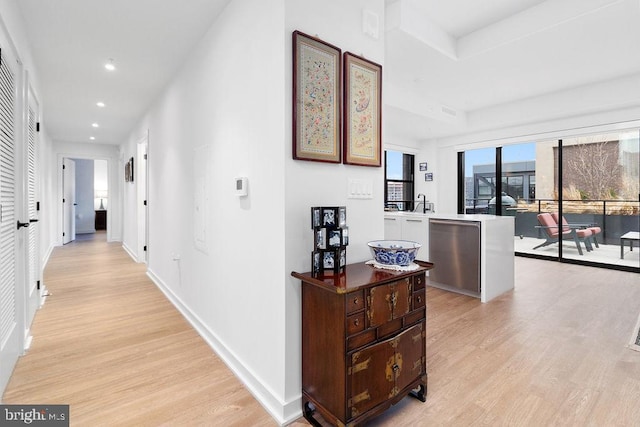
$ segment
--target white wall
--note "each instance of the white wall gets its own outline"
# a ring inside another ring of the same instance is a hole
[[[384,60],[384,31],[381,26],[379,40],[362,35],[362,8],[372,9],[384,23],[384,0],[349,2],[278,1],[236,0],[230,3],[167,89],[131,133],[123,149],[123,157],[136,156],[136,143],[149,131],[149,274],[280,423],[291,421],[301,415],[300,330],[300,283],[289,276],[292,270],[308,271],[313,237],[308,223],[311,205],[347,205],[350,230],[349,263],[369,259],[367,241],[383,237],[383,169],[291,160],[292,31],[298,29],[382,64]],[[137,233],[133,190],[124,189],[124,243],[133,249]],[[346,199],[348,178],[369,179],[374,186],[374,198],[367,200]],[[247,176],[250,194],[245,199],[234,195],[234,177]]]
[[[283,418],[284,344],[284,311],[283,283],[287,274],[284,258],[284,225],[285,147],[290,147],[285,134],[285,64],[284,3],[275,1],[237,0],[231,2],[200,43],[171,84],[133,131],[123,150],[123,158],[137,155],[136,145],[148,129],[149,209],[148,271],[150,275],[267,408],[278,420]],[[125,243],[133,249],[136,237],[134,191],[125,187]],[[234,177],[249,177],[249,197],[236,197]]]
[[[310,228],[310,206],[346,206],[350,242],[347,248],[347,262],[352,263],[371,259],[366,242],[383,238],[384,168],[340,165],[296,160],[291,159],[292,113],[290,102],[292,95],[292,51],[291,34],[295,29],[319,38],[346,51],[359,55],[382,65],[384,74],[384,0],[367,0],[351,1],[331,0],[320,2],[309,0],[286,0],[286,48],[286,115],[287,137],[285,141],[286,175],[285,191],[286,197],[286,225],[285,229],[286,245],[286,273],[292,271],[305,272],[310,270],[311,252],[313,248],[313,234]],[[283,325],[286,331],[286,357],[283,361],[286,381],[285,386],[285,401],[290,404],[291,409],[298,407],[301,391],[300,282],[295,278],[285,276],[284,291],[286,314]],[[373,198],[363,200],[346,198],[349,178],[368,180],[373,184]],[[379,26],[379,38],[375,39],[362,33],[362,17],[364,8],[378,15]]]
[[[53,150],[53,143],[47,135],[46,130],[43,125],[40,133],[38,151],[38,164],[39,178],[40,182],[38,187],[40,204],[41,209],[39,213],[40,241],[40,265],[43,271],[56,244],[58,228],[56,211],[57,200],[56,195],[56,186],[55,154]]]
[[[123,214],[122,235],[123,247],[136,262],[141,259],[141,254],[137,254],[137,232],[138,228],[137,211],[136,175],[138,174],[137,167],[141,161],[137,156],[136,145],[141,136],[135,135],[129,138],[132,140],[122,146],[122,155],[123,169],[125,164],[132,156],[134,159],[134,182],[128,182],[124,181],[124,169],[122,174],[123,178],[121,183],[123,203]],[[145,129],[144,134],[147,134]]]

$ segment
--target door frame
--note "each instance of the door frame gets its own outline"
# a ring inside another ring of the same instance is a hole
[[[73,158],[63,157],[62,174],[62,243],[63,245],[71,242],[75,240],[75,230],[76,226],[75,217],[76,213],[75,208],[76,204],[75,195],[76,187],[75,183],[76,179],[75,173],[76,175],[75,161]],[[68,188],[73,194],[68,197],[67,192]],[[67,231],[69,235],[67,237]]]
[[[137,142],[137,174],[136,195],[137,235],[137,262],[148,264],[148,218],[149,220],[148,211],[148,176],[149,178],[148,169],[148,145],[149,137],[148,132]]]
[[[36,313],[44,302],[43,294],[41,249],[42,227],[40,212],[42,173],[40,154],[40,147],[42,142],[40,138],[40,103],[37,96],[30,83],[28,73],[25,71],[26,89],[26,98],[23,127],[24,131],[24,154],[23,158],[25,187],[23,192],[25,211],[25,219],[30,222],[28,230],[28,237],[25,242],[25,300],[26,304],[25,315],[25,349],[29,348],[32,337],[30,333],[30,328]],[[35,188],[34,187],[35,218],[31,218],[29,191],[29,154],[30,122],[29,113],[32,109],[35,114],[34,170]],[[35,243],[33,248],[34,254],[30,254],[30,244],[29,239],[33,231]],[[30,268],[33,267],[33,278]],[[33,259],[33,266],[31,265]]]
[[[114,190],[119,194],[119,189],[117,188],[118,182],[114,182],[111,169],[113,164],[119,163],[113,157],[101,155],[74,154],[57,152],[56,172],[58,185],[55,187],[58,193],[56,211],[60,215],[56,220],[56,239],[55,244],[62,247],[63,219],[62,215],[63,211],[63,206],[62,199],[64,194],[63,181],[63,171],[62,167],[64,158],[87,160],[105,160],[107,163],[107,177],[108,187],[107,206],[110,211],[118,209],[114,201],[117,194],[114,197]],[[107,241],[111,242],[113,233],[112,226],[113,216],[118,214],[114,212],[114,215],[107,214]]]

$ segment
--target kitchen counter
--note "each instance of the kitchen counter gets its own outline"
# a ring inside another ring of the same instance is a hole
[[[477,297],[484,303],[514,288],[514,217],[476,214],[468,215],[439,215],[431,215],[429,221],[434,223],[429,235],[430,251],[433,255],[429,259],[440,272],[431,275],[431,285],[444,289]],[[467,283],[470,275],[462,276],[462,272],[468,272],[469,268],[476,268],[477,283]],[[447,231],[447,225],[451,230],[476,228],[477,235],[459,233],[455,231]],[[436,224],[440,227],[435,236]]]
[[[477,297],[483,302],[487,302],[501,294],[514,288],[514,217],[477,214],[443,214],[431,212],[424,213],[390,211],[384,213],[385,225],[384,238],[388,240],[406,240],[418,242],[422,245],[417,255],[418,259],[435,263],[434,271],[427,272],[431,279],[432,274],[437,275],[436,270],[447,268],[454,272],[459,268],[453,262],[454,256],[449,256],[439,262],[435,262],[430,254],[433,243],[430,234],[429,223],[430,219],[449,221],[461,221],[479,225],[480,234],[478,254],[479,258],[479,290],[471,292],[462,288],[441,283],[430,281],[432,286]],[[456,249],[446,249],[453,255]],[[434,251],[440,248],[434,246]]]

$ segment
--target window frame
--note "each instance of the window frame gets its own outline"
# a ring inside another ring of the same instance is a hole
[[[384,150],[384,205],[386,209],[389,204],[396,203],[406,209],[400,209],[399,205],[397,210],[404,211],[413,211],[415,206],[415,156],[416,155],[393,150]],[[408,175],[409,179],[390,179],[387,174],[388,164],[388,151],[394,151],[402,154],[402,162],[403,168],[402,173],[403,177]],[[401,183],[403,186],[408,185],[409,187],[404,194],[411,193],[411,199],[393,200],[389,200],[389,194],[388,189],[390,183]],[[405,171],[405,166],[409,166],[409,171]]]

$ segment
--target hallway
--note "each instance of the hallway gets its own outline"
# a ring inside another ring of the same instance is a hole
[[[37,314],[32,327],[33,343],[27,354],[19,360],[2,400],[5,404],[70,404],[71,426],[196,425],[272,426],[277,424],[150,280],[145,275],[145,265],[134,263],[118,243],[107,243],[105,232],[94,235],[79,235],[75,242],[55,249],[44,272],[44,280],[50,295]]]

